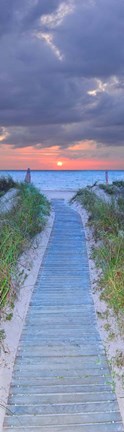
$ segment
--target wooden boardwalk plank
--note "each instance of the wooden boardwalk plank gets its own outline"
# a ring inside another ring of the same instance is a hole
[[[8,432],[38,432],[124,432],[116,396],[112,389],[112,380],[104,351],[97,328],[95,312],[90,287],[90,280],[85,238],[80,216],[61,200],[54,200],[55,220],[53,229],[32,297],[20,341],[14,367],[3,431]]]

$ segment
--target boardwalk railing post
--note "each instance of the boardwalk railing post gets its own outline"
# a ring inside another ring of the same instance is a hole
[[[25,180],[26,183],[31,183],[31,175],[30,168],[28,168],[26,173]]]
[[[105,174],[106,184],[108,184],[108,171],[105,171]]]

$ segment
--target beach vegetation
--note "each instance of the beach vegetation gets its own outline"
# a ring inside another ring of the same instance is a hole
[[[5,331],[2,329],[0,329],[0,344],[3,340],[4,338],[5,340]]]
[[[106,323],[104,326],[104,328],[107,332],[110,331],[111,327],[109,323]]]
[[[121,211],[124,213],[124,196],[120,196],[118,199],[117,203],[120,210]]]
[[[6,177],[2,176],[0,179],[0,197],[2,196],[12,188],[15,188],[17,184],[13,179],[11,176]]]
[[[120,310],[124,310],[124,210],[119,211],[119,209],[113,199],[111,203],[106,203],[99,198],[88,188],[79,191],[75,196],[72,201],[74,200],[78,201],[81,205],[86,208],[89,214],[89,225],[92,225],[94,234],[95,244],[93,255],[97,265],[102,269],[102,275],[99,284],[101,292],[101,299],[107,301],[111,307],[113,307],[117,314]]]
[[[8,300],[13,303],[13,298],[15,298],[14,286],[13,279],[14,281],[15,270],[17,262],[19,256],[29,244],[31,238],[37,234],[42,231],[46,223],[47,217],[50,211],[50,205],[45,196],[40,193],[38,189],[31,184],[30,185],[24,184],[18,184],[18,198],[14,207],[5,215],[1,214],[0,231],[0,303],[1,307],[5,305]]]
[[[113,181],[113,185],[118,187],[119,188],[124,187],[124,180],[115,180],[117,181]]]
[[[115,193],[115,189],[113,184],[101,184],[103,183],[99,184],[99,188],[105,191],[107,194],[112,195]]]
[[[124,353],[121,351],[117,350],[116,355],[114,358],[115,365],[120,368],[123,368],[124,366]]]

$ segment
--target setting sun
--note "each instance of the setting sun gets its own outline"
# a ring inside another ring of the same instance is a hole
[[[57,164],[57,166],[61,167],[63,165],[62,161],[58,161]]]

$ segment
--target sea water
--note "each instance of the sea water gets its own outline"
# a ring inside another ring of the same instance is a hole
[[[43,171],[35,170],[31,172],[31,182],[41,190],[76,190],[80,188],[84,187],[88,185],[92,185],[96,182],[101,183],[105,183],[105,171],[96,170],[68,171]],[[11,176],[16,181],[24,181],[25,176],[26,172],[24,171],[6,170],[8,171],[0,171],[0,176]],[[124,180],[124,170],[116,171],[117,170],[108,171],[108,175],[109,183],[111,183],[116,180]]]

